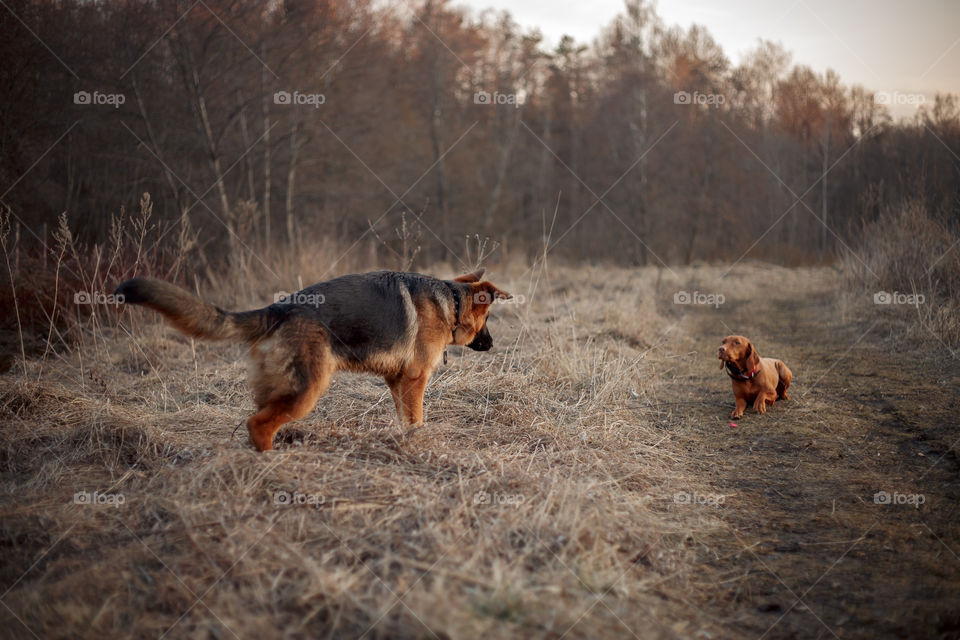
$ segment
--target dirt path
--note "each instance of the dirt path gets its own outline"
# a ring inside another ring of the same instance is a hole
[[[960,365],[948,355],[925,354],[884,338],[874,316],[841,320],[829,293],[832,283],[812,281],[808,292],[772,291],[769,298],[747,302],[730,295],[722,308],[693,307],[683,321],[691,335],[712,337],[696,347],[701,361],[692,365],[678,401],[690,401],[692,409],[680,423],[666,425],[687,440],[715,494],[687,507],[711,509],[723,519],[726,530],[708,539],[690,540],[703,562],[724,575],[724,586],[709,598],[708,605],[728,628],[745,637],[960,637],[960,474],[957,417],[960,406]],[[776,404],[764,417],[749,412],[730,428],[733,398],[729,383],[718,366],[709,372],[703,363],[726,333],[744,333],[753,340],[761,354],[785,359],[796,375],[789,402]],[[901,504],[877,504],[875,494],[882,491]],[[707,503],[722,494],[720,507]]]

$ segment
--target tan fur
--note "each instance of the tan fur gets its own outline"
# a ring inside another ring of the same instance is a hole
[[[312,321],[310,315],[284,314],[271,307],[243,313],[227,312],[203,302],[176,286],[157,280],[140,278],[123,283],[116,292],[127,296],[127,302],[141,304],[160,312],[178,329],[191,336],[209,339],[245,341],[250,344],[250,363],[249,382],[258,411],[247,421],[251,442],[260,451],[271,449],[275,435],[285,423],[305,416],[327,390],[334,374],[341,369],[382,375],[390,389],[400,421],[413,428],[423,423],[423,398],[426,385],[449,344],[470,345],[484,330],[493,299],[511,297],[490,283],[481,281],[481,269],[453,281],[465,285],[458,318],[452,298],[423,294],[413,297],[409,288],[402,288],[398,303],[407,311],[399,316],[409,318],[408,326],[396,327],[398,337],[389,347],[370,353],[359,345],[364,357],[353,357],[349,344],[337,354],[335,338],[321,322]],[[352,286],[364,286],[365,278],[384,277],[378,273],[358,277]],[[364,309],[364,313],[378,313],[376,308]]]
[[[777,359],[761,357],[750,341],[743,336],[732,335],[725,338],[718,350],[718,357],[721,361],[721,368],[726,367],[726,363],[731,363],[738,369],[748,373],[756,370],[756,374],[748,380],[731,377],[732,385],[735,398],[735,408],[730,417],[736,419],[742,417],[748,403],[752,403],[754,410],[761,414],[765,413],[768,405],[773,405],[777,399],[789,400],[787,393],[792,380],[792,373],[782,361]]]

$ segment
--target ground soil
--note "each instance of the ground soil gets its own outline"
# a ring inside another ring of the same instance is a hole
[[[717,268],[685,268],[674,274],[577,267],[543,283],[530,313],[499,309],[493,331],[501,347],[484,357],[457,351],[427,389],[431,422],[412,435],[399,438],[387,390],[373,377],[340,376],[313,414],[281,432],[275,453],[255,454],[234,427],[251,410],[240,348],[188,343],[149,317],[134,325],[135,339],[107,331],[82,353],[31,362],[29,380],[12,371],[0,383],[0,637],[190,637],[545,638],[960,638],[960,465],[957,458],[960,362],[933,337],[921,346],[891,334],[890,307],[842,303],[835,270],[741,266],[725,281]],[[724,334],[747,334],[762,355],[784,359],[795,375],[789,401],[777,402],[764,416],[749,412],[732,425],[733,393],[715,355]],[[723,291],[722,305],[675,304],[676,288],[693,289]],[[76,491],[124,494],[124,506],[76,504]],[[277,502],[278,491],[323,497],[320,505],[295,507]],[[522,497],[519,505],[476,500],[478,496]]]
[[[692,361],[675,399],[689,410],[679,413],[658,408],[665,427],[683,435],[703,475],[716,492],[688,508],[710,508],[709,499],[724,496],[718,507],[727,530],[703,539],[690,540],[703,563],[725,575],[715,594],[702,594],[724,627],[742,637],[899,637],[960,638],[960,535],[957,414],[960,407],[960,365],[945,349],[924,349],[884,334],[882,317],[871,309],[853,318],[841,318],[829,273],[808,282],[806,291],[770,289],[765,295],[742,299],[730,294],[722,307],[692,306],[681,324],[691,336],[748,333],[762,355],[785,359],[795,375],[789,401],[779,402],[764,416],[749,412],[731,425],[733,396],[721,370],[707,372],[700,362]]]

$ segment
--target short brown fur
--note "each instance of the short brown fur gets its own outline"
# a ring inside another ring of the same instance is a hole
[[[722,361],[721,368],[735,367],[743,375],[737,375],[735,371],[730,373],[735,400],[735,408],[730,417],[736,419],[742,417],[748,403],[752,403],[753,409],[758,413],[765,413],[768,405],[772,405],[778,399],[789,400],[787,393],[792,380],[792,373],[782,361],[777,359],[760,357],[756,349],[745,336],[732,335],[725,338],[718,350],[718,358]],[[749,379],[740,379],[749,375]]]

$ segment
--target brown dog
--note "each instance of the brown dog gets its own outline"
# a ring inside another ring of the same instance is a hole
[[[771,405],[778,399],[788,400],[787,391],[792,381],[792,373],[782,361],[774,358],[761,358],[756,349],[745,336],[732,335],[725,338],[718,350],[718,358],[722,361],[721,368],[725,368],[731,379],[735,400],[735,408],[730,418],[741,418],[748,403],[752,402],[754,410],[758,413],[766,413],[767,404]]]
[[[392,393],[399,417],[411,427],[422,425],[424,388],[448,345],[462,345],[482,352],[491,349],[493,342],[485,324],[493,301],[512,297],[489,282],[481,281],[482,269],[449,282],[420,274],[385,271],[342,276],[279,298],[274,304],[257,310],[233,313],[203,302],[179,287],[157,279],[138,278],[122,283],[115,292],[127,303],[140,304],[163,314],[179,331],[196,338],[249,343],[252,363],[249,381],[258,410],[247,422],[251,442],[260,451],[271,449],[274,436],[283,425],[310,412],[338,369],[382,375]]]

